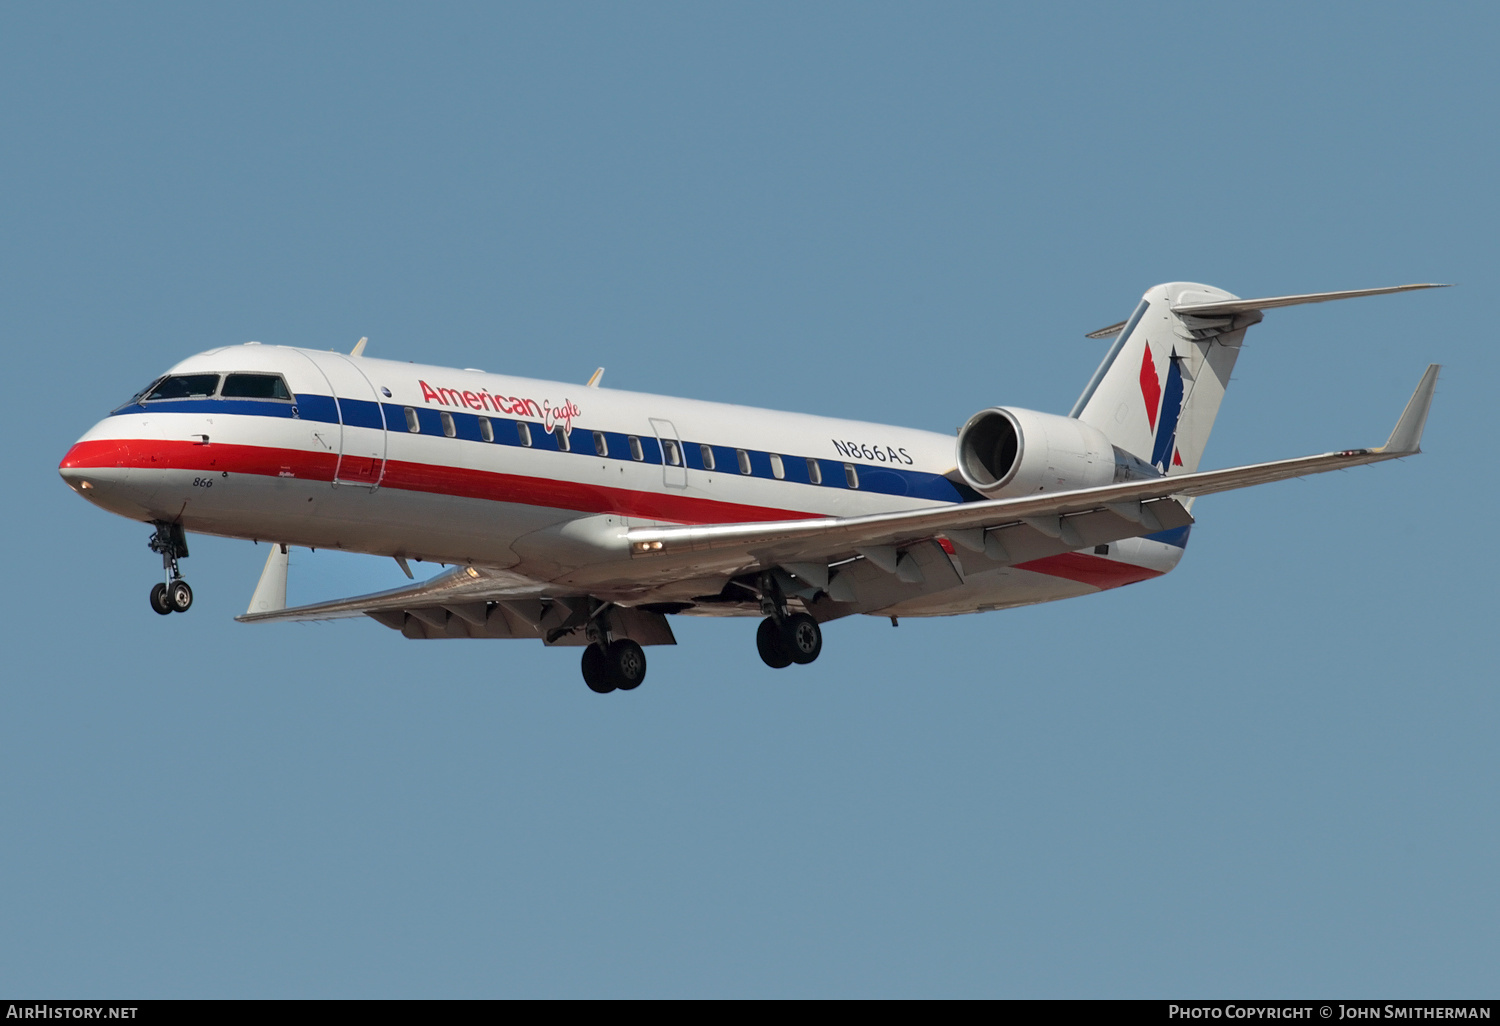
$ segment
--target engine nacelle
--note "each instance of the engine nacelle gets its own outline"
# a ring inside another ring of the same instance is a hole
[[[957,443],[957,466],[966,484],[988,498],[1016,497],[1043,492],[1054,492],[1106,485],[1117,480],[1117,451],[1101,431],[1076,419],[1028,410],[996,407],[974,414],[959,432]]]

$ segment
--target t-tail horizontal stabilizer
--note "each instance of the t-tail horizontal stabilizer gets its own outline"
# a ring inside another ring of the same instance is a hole
[[[1382,295],[1450,286],[1446,284],[1410,284],[1399,286],[1258,298],[1192,302],[1190,293],[1185,294],[1172,308],[1173,313],[1200,316],[1219,316],[1243,312],[1326,302],[1343,299]]]
[[[1243,299],[1213,299],[1211,294],[1198,291],[1184,292],[1170,308],[1173,313],[1181,316],[1220,317],[1284,307],[1328,302],[1337,300],[1382,295],[1452,286],[1444,283],[1422,283],[1378,288]],[[1128,322],[1121,321],[1089,333],[1085,337],[1091,339],[1113,338],[1121,332]],[[1193,301],[1196,295],[1201,301]]]

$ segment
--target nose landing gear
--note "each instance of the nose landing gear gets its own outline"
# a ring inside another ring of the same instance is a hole
[[[193,600],[192,588],[182,578],[178,561],[189,556],[182,524],[157,521],[153,523],[155,529],[148,543],[149,549],[162,555],[163,569],[168,579],[153,586],[150,592],[150,604],[152,609],[163,616],[173,612],[185,612],[191,607]]]

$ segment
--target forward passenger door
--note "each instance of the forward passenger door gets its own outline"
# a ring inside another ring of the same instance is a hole
[[[339,457],[334,476],[334,485],[361,487],[374,491],[383,479],[387,450],[387,429],[384,406],[374,385],[356,363],[341,353],[305,353],[323,374],[334,394],[339,420]]]

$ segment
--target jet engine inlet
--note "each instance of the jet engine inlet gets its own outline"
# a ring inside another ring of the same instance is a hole
[[[960,431],[957,441],[957,467],[964,482],[985,497],[996,498],[1091,487],[1112,483],[1116,474],[1115,449],[1101,431],[1076,419],[1027,410],[996,407],[979,412],[971,418]]]
[[[1014,420],[1005,410],[991,409],[982,412],[973,417],[964,428],[959,439],[959,465],[966,482],[982,493],[1003,486],[1016,471],[1022,442],[1019,427]]]

